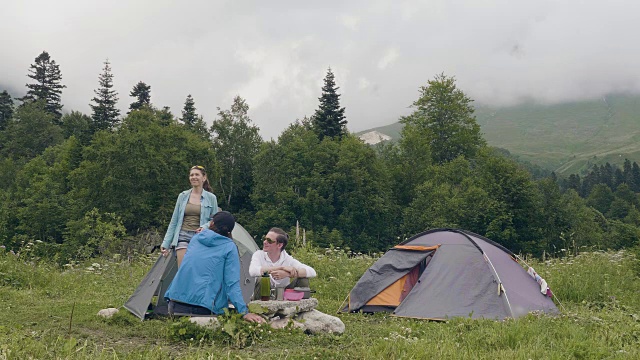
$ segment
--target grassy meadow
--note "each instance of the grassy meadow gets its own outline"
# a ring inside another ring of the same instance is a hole
[[[562,303],[560,316],[531,315],[517,320],[498,321],[458,318],[442,323],[392,317],[388,315],[338,314],[347,327],[343,335],[307,335],[296,329],[275,330],[242,322],[232,315],[225,321],[233,326],[226,332],[195,329],[183,321],[160,319],[141,321],[123,309],[110,320],[99,318],[96,314],[102,308],[119,307],[124,303],[152,264],[156,256],[140,256],[132,260],[98,259],[82,264],[67,264],[61,268],[29,257],[27,250],[17,256],[0,249],[0,359],[276,359],[416,359],[433,358],[456,359],[640,359],[640,294],[639,263],[632,251],[586,253],[543,262],[531,260],[533,267],[545,278]],[[315,268],[320,276],[312,283],[320,303],[318,310],[334,315],[351,288],[376,256],[346,253],[339,249],[302,248],[293,250],[294,255]]]

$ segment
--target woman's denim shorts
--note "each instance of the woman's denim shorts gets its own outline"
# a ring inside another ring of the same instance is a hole
[[[186,249],[191,239],[196,233],[195,231],[182,230],[181,229],[179,233],[178,242],[176,248],[176,250],[182,249]]]

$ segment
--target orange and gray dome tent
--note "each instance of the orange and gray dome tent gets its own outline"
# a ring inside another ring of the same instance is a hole
[[[559,312],[551,298],[543,294],[537,281],[518,263],[516,255],[502,246],[482,236],[467,231],[454,229],[434,229],[416,235],[389,250],[367,270],[350,292],[347,305],[343,308],[342,312],[391,312],[394,316],[438,320],[443,320],[454,317],[465,317],[495,319],[517,318],[534,311],[554,314]]]

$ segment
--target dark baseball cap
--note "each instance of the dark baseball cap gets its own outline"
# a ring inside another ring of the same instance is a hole
[[[213,215],[212,220],[218,230],[222,232],[231,233],[235,226],[235,219],[231,213],[227,211],[220,211]]]

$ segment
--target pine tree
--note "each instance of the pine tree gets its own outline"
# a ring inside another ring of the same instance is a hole
[[[634,161],[632,165],[631,176],[633,180],[632,183],[632,190],[635,192],[640,192],[640,166]]]
[[[130,96],[136,98],[136,101],[135,101],[129,105],[130,112],[135,110],[139,110],[145,106],[151,106],[150,97],[150,86],[145,83],[141,81],[135,85],[130,93]]]
[[[26,84],[28,89],[27,94],[19,100],[26,102],[41,100],[45,101],[45,109],[54,115],[54,123],[60,125],[60,119],[62,115],[61,110],[63,106],[61,103],[61,97],[62,89],[67,87],[61,84],[61,73],[59,67],[45,50],[35,59],[35,63],[30,66],[28,77],[36,81],[34,84]]]
[[[184,107],[182,111],[182,116],[181,120],[187,128],[192,130],[197,133],[203,136],[203,138],[209,138],[209,133],[206,124],[201,116],[199,116],[196,112],[195,102],[192,96],[189,94],[186,99]]]
[[[623,173],[625,181],[625,182],[628,181],[628,180],[631,175],[632,165],[631,161],[627,158],[625,158],[623,165]]]
[[[579,193],[581,197],[586,198],[591,192],[594,186],[598,184],[598,178],[599,174],[597,165],[594,169],[587,173],[582,180],[581,189]]]
[[[617,188],[621,184],[625,183],[624,174],[622,170],[618,167],[617,166],[614,170],[613,174],[612,185],[613,188]]]
[[[196,109],[195,104],[193,97],[189,93],[185,101],[184,107],[182,111],[182,116],[181,120],[189,128],[193,127],[196,122],[198,117],[196,113]]]
[[[313,127],[321,140],[325,137],[337,138],[341,138],[346,131],[346,127],[347,121],[344,114],[345,108],[340,106],[339,97],[341,96],[336,91],[340,88],[336,86],[334,74],[329,67],[322,89],[322,94],[319,99],[320,103],[319,107],[316,111],[312,118]]]
[[[570,175],[566,184],[566,188],[575,190],[577,192],[580,190],[581,186],[581,180],[579,175],[575,174],[570,174]]]
[[[612,166],[609,162],[606,162],[605,164],[601,166],[600,171],[600,183],[603,183],[607,185],[610,189],[614,189],[615,187],[613,186],[614,182],[614,170]]]
[[[0,93],[0,130],[4,130],[10,118],[12,117],[14,109],[13,107],[14,105],[12,98],[6,90]]]
[[[113,74],[112,74],[109,60],[107,59],[104,63],[103,73],[99,77],[99,88],[93,91],[97,95],[91,101],[95,103],[90,105],[93,111],[92,118],[91,132],[94,133],[101,130],[112,129],[116,127],[119,120],[120,111],[116,106],[118,100],[117,93],[113,88]]]
[[[156,110],[156,115],[160,125],[163,126],[167,126],[175,122],[176,118],[175,120],[173,113],[171,111],[169,106],[165,106],[160,110]]]

